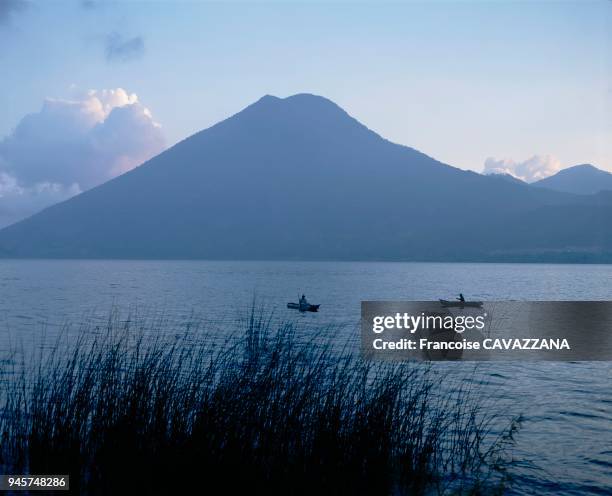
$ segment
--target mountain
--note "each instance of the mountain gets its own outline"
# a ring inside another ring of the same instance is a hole
[[[488,177],[494,178],[500,180],[511,182],[517,184],[524,184],[522,185],[528,184],[523,181],[522,180],[515,177],[510,174],[504,173],[490,173],[492,174],[488,174]]]
[[[567,168],[560,171],[554,175],[531,184],[534,186],[546,188],[558,191],[580,194],[592,194],[607,190],[612,191],[612,174],[608,172],[601,170],[589,164],[583,164]]]
[[[302,94],[282,99],[268,95],[229,118],[182,141],[132,171],[0,231],[0,255],[5,257],[205,259],[399,260],[612,261],[612,198],[605,195],[585,197],[517,184],[454,168],[411,148],[389,142],[361,124],[334,103],[322,97]]]

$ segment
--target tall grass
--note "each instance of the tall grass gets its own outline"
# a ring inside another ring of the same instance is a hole
[[[512,424],[502,433],[492,434],[494,415],[468,386],[460,380],[451,388],[449,376],[441,376],[423,364],[385,364],[366,361],[319,341],[301,342],[290,325],[273,330],[272,323],[253,311],[243,336],[233,345],[215,349],[195,330],[169,338],[129,329],[131,324],[110,320],[106,329],[64,348],[49,351],[34,361],[21,361],[5,367],[1,393],[1,463],[3,473],[70,474],[74,494],[206,494],[215,492],[251,494],[264,490],[267,494],[489,494],[504,488],[506,452],[516,426]]]

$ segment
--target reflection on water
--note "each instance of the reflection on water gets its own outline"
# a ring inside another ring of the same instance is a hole
[[[254,299],[279,321],[297,322],[302,329],[326,327],[336,341],[359,345],[360,300],[433,300],[453,297],[461,291],[470,300],[612,300],[612,266],[485,264],[240,262],[159,261],[22,261],[0,260],[0,348],[5,350],[19,344],[40,343],[42,335],[51,340],[67,322],[71,325],[64,333],[69,336],[83,331],[79,323],[86,321],[103,326],[112,307],[122,315],[152,315],[169,324],[159,328],[174,330],[191,322],[201,322],[201,338],[226,342],[228,328],[233,328],[245,316]],[[524,421],[518,439],[518,464],[513,491],[519,494],[603,494],[612,486],[612,364],[591,362],[571,363],[480,363],[476,377],[483,395],[493,395],[499,406],[509,413],[523,413]],[[321,304],[320,313],[302,313],[285,308],[288,301],[296,301],[303,292],[311,303]],[[442,370],[470,377],[474,365],[457,363],[435,364]]]

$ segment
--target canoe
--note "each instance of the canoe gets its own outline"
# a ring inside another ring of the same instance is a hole
[[[469,307],[481,307],[483,306],[483,302],[477,301],[467,301],[463,302],[459,301],[451,301],[440,299],[440,302],[443,307],[462,307],[460,308]]]
[[[320,305],[316,305],[308,304],[308,306],[302,309],[298,303],[291,303],[291,302],[287,304],[287,308],[292,309],[296,309],[300,311],[318,312]]]

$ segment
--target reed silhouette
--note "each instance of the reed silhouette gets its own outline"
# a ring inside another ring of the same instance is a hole
[[[263,314],[253,310],[242,334],[230,345],[215,348],[193,328],[179,335],[151,333],[127,321],[111,318],[105,329],[89,329],[71,346],[44,351],[36,360],[14,360],[4,364],[1,398],[1,467],[4,473],[69,474],[73,494],[190,494],[221,489],[228,494],[264,491],[269,494],[474,494],[501,491],[507,483],[507,455],[517,423],[513,420],[501,431],[492,428],[496,417],[474,389],[448,375],[435,373],[426,364],[369,362],[320,340],[299,339],[292,325],[274,326]]]

